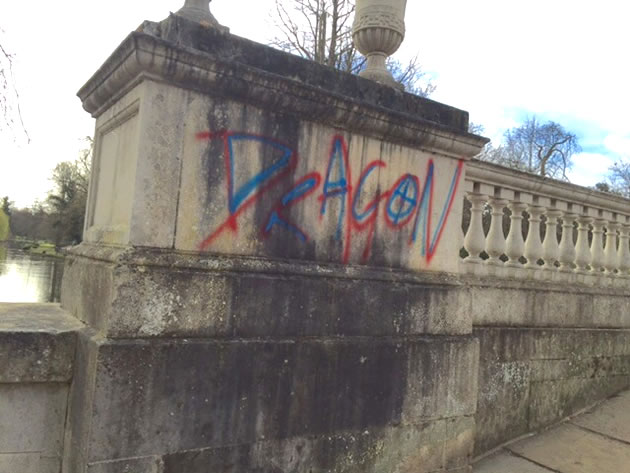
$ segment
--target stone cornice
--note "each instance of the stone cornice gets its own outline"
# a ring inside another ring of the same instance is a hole
[[[164,82],[209,95],[215,95],[253,104],[266,109],[389,141],[423,148],[458,158],[470,158],[478,153],[488,140],[465,132],[468,122],[468,113],[426,99],[402,93],[358,77],[342,73],[283,52],[212,29],[189,24],[182,19],[172,17],[161,24],[145,23],[143,30],[152,33],[132,32],[78,93],[86,110],[96,118],[134,86],[146,79]]]

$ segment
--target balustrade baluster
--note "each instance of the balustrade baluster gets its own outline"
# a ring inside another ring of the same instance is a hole
[[[560,271],[566,272],[574,270],[573,269],[572,265],[576,257],[576,251],[573,236],[574,225],[577,215],[573,214],[569,212],[565,212],[562,216],[562,234],[559,246],[560,254]]]
[[[529,217],[529,228],[524,250],[524,255],[527,260],[526,267],[538,269],[539,268],[538,261],[543,258],[543,247],[540,235],[540,229],[541,217],[545,210],[542,206],[530,205],[527,210]]]
[[[576,255],[575,259],[576,269],[577,272],[585,272],[591,260],[591,254],[588,239],[590,225],[593,223],[593,219],[587,216],[582,216],[578,218],[578,233],[576,245]]]
[[[553,209],[549,209],[545,212],[546,220],[545,224],[546,226],[546,231],[543,246],[543,257],[545,264],[545,269],[552,270],[556,270],[555,264],[559,257],[559,247],[557,237],[557,230],[558,220],[562,213],[561,211]]]
[[[603,234],[603,229],[606,222],[601,219],[597,219],[593,221],[593,223],[591,250],[591,271],[598,274],[602,271],[604,264]]]
[[[485,248],[485,236],[483,228],[483,212],[487,199],[486,195],[474,193],[467,193],[467,198],[471,204],[471,217],[468,230],[464,240],[464,247],[469,256],[466,259],[467,262],[481,262],[480,254]]]
[[[619,275],[627,277],[630,269],[630,250],[629,246],[630,236],[630,224],[621,224],[619,230],[619,238],[618,259],[619,265],[618,267],[619,271]]]
[[[526,204],[519,202],[511,202],[508,206],[511,212],[510,221],[510,228],[506,242],[506,254],[509,259],[506,266],[518,267],[522,266],[519,260],[523,255],[524,251],[524,242],[522,234],[522,229],[523,211],[527,208]]]
[[[504,265],[500,258],[505,252],[506,246],[505,236],[503,230],[503,210],[507,204],[506,200],[492,197],[489,201],[492,210],[491,215],[491,223],[486,240],[486,251],[489,256],[486,264],[497,265]]]
[[[605,273],[610,276],[614,275],[616,269],[618,264],[617,239],[617,232],[619,225],[617,222],[611,221],[606,225],[606,244],[604,254],[605,255],[604,260]]]

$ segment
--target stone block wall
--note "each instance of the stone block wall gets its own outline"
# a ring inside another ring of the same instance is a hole
[[[63,453],[63,442],[69,387],[72,376],[72,365],[75,353],[76,336],[81,324],[54,305],[0,304],[0,473],[56,473],[60,472]]]
[[[479,389],[476,423],[475,453],[480,454],[512,439],[550,425],[630,386],[630,312],[624,309],[628,304],[628,297],[622,290],[601,288],[571,287],[564,285],[525,283],[517,287],[516,283],[494,281],[490,287],[476,283],[471,289],[473,301],[475,324],[474,332],[480,343]]]
[[[223,471],[342,472],[385,471],[457,471],[468,466],[473,446],[478,342],[471,336],[469,291],[444,275],[396,274],[380,270],[336,267],[305,268],[298,264],[273,265],[263,262],[225,260],[222,267],[205,268],[196,257],[151,250],[107,251],[85,246],[69,257],[63,289],[86,286],[91,281],[116,281],[94,293],[117,316],[102,329],[108,338],[84,339],[80,345],[71,405],[66,471],[118,471],[127,467],[151,472],[158,464],[164,473],[207,471],[209,465]],[[66,289],[65,305],[80,314],[81,296]],[[158,300],[174,301],[167,312],[143,306]],[[131,326],[132,314],[153,314],[159,322],[138,320]],[[114,261],[104,262],[105,252]],[[156,331],[142,330],[150,324]]]

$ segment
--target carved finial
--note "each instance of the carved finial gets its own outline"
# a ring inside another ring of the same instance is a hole
[[[398,50],[405,36],[405,28],[404,19],[407,0],[357,0],[355,17],[353,27],[353,38],[355,45],[360,52],[367,57],[367,67],[359,75],[403,90],[405,88],[394,79],[391,73],[386,67],[386,61],[388,57]]]
[[[210,26],[219,27],[221,26],[211,13],[209,4],[211,0],[185,0],[185,4],[176,14],[192,21],[209,24]]]

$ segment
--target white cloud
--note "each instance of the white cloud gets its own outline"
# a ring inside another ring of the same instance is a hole
[[[604,146],[609,149],[611,153],[621,156],[630,156],[630,134],[625,136],[615,135],[610,134],[606,137],[604,141]]]
[[[533,0],[526,2],[507,2],[503,0],[479,0],[472,2],[447,0],[439,2],[408,2],[407,37],[400,55],[408,57],[419,51],[421,63],[429,70],[438,72],[436,99],[469,111],[473,121],[485,125],[487,136],[500,136],[505,129],[514,126],[514,110],[545,116],[563,123],[563,117],[571,118],[571,125],[578,123],[591,124],[578,130],[590,147],[603,148],[602,135],[614,134],[626,138],[630,136],[630,123],[627,119],[627,110],[630,106],[630,96],[627,92],[627,85],[630,81],[630,63],[623,59],[627,54],[626,5],[614,0],[603,0],[596,3],[564,0]]]
[[[586,186],[594,186],[596,183],[604,181],[609,167],[615,162],[606,155],[594,153],[579,153],[573,156],[573,167],[567,174],[570,181],[575,184]]]

